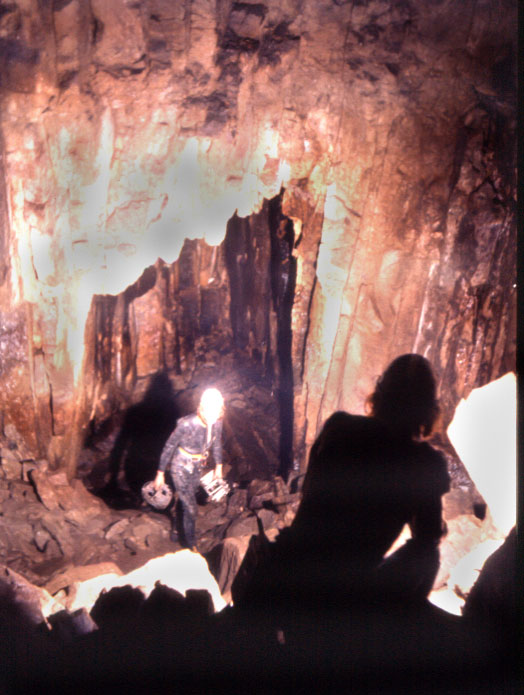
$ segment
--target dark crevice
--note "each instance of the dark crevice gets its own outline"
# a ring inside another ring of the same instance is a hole
[[[294,229],[292,221],[282,213],[282,204],[283,190],[280,195],[271,200],[269,206],[269,223],[271,239],[271,280],[273,305],[277,318],[277,353],[279,369],[279,385],[278,394],[281,430],[280,437],[280,467],[278,474],[287,479],[292,467],[293,458],[294,394],[292,355],[292,339],[291,316],[294,298],[296,279],[296,261],[292,253],[294,245]]]
[[[279,195],[264,204],[261,213],[243,219],[235,214],[228,222],[224,244],[224,257],[229,279],[230,295],[230,319],[235,349],[240,352],[247,352],[252,362],[263,366],[266,379],[274,385],[274,392],[278,405],[280,430],[278,474],[285,478],[290,474],[293,459],[294,393],[291,316],[294,299],[296,278],[296,261],[292,254],[295,242],[293,222],[282,213],[283,190]]]

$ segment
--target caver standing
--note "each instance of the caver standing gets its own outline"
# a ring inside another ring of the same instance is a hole
[[[155,481],[156,489],[165,483],[164,475],[168,466],[177,492],[182,511],[182,517],[185,546],[196,550],[195,523],[197,512],[196,493],[200,483],[201,475],[210,451],[215,463],[215,477],[222,478],[222,420],[224,412],[224,400],[217,388],[208,388],[202,395],[197,412],[179,419],[176,427],[168,439],[161,454],[159,466]],[[175,519],[173,515],[171,538],[175,538]]]

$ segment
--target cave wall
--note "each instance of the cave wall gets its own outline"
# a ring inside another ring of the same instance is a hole
[[[191,240],[203,239],[209,251],[223,240],[229,219],[252,216],[283,191],[282,213],[293,221],[296,286],[291,316],[295,455],[300,461],[322,420],[336,407],[362,412],[366,397],[386,363],[400,352],[415,350],[429,356],[438,371],[446,423],[458,401],[472,389],[515,367],[515,105],[516,5],[509,0],[422,0],[240,2],[207,0],[62,0],[51,3],[18,0],[0,3],[0,91],[1,97],[0,232],[0,374],[3,384],[0,405],[3,422],[12,422],[35,450],[73,469],[85,427],[100,400],[100,383],[145,375],[152,353],[176,364],[176,336],[166,334],[166,286],[173,271],[164,269],[155,285],[129,302],[124,293],[151,267],[170,266]],[[102,326],[122,322],[131,303],[136,333],[105,333]],[[124,336],[135,349],[108,345]],[[119,354],[134,363],[106,365]],[[190,317],[191,292],[188,286],[185,315]]]

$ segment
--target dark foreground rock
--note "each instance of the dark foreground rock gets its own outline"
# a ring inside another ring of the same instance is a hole
[[[18,667],[12,675],[12,692],[37,693],[57,690],[68,693],[109,693],[131,688],[133,693],[170,692],[215,693],[294,693],[313,688],[313,692],[348,693],[392,693],[482,695],[517,692],[513,664],[504,660],[499,647],[488,645],[481,632],[471,633],[462,618],[452,617],[426,604],[415,613],[354,612],[350,615],[301,614],[292,629],[282,630],[266,615],[243,614],[231,608],[213,616],[207,615],[204,603],[179,596],[159,593],[148,605],[135,603],[135,614],[121,610],[123,620],[112,625],[110,621],[99,629],[58,646],[50,639],[42,639],[31,655],[31,671]]]
[[[227,607],[214,614],[210,591],[187,589],[184,594],[159,582],[146,597],[140,588],[122,584],[100,594],[89,615],[85,610],[57,613],[47,624],[41,621],[36,598],[18,577],[0,580],[0,655],[3,661],[2,691],[9,695],[55,692],[78,694],[177,692],[207,693],[298,693],[304,691],[377,695],[518,695],[520,686],[515,646],[515,595],[490,581],[497,569],[511,573],[515,570],[514,536],[491,558],[478,582],[483,591],[475,592],[475,615],[453,616],[425,602],[410,607],[370,600],[343,605],[339,601],[317,602],[315,594],[297,610]],[[216,559],[224,571],[220,582],[226,587],[237,561],[237,549],[228,538]],[[496,624],[486,617],[495,603],[498,607]],[[202,563],[198,555],[183,551]]]

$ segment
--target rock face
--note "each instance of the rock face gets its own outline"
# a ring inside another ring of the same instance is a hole
[[[34,453],[73,474],[88,428],[128,402],[141,380],[163,366],[175,371],[185,385],[202,349],[212,365],[232,343],[266,369],[279,400],[281,449],[276,458],[301,465],[320,423],[337,407],[360,413],[376,378],[393,357],[408,350],[427,354],[439,374],[445,425],[462,396],[513,368],[515,356],[515,4],[509,0],[423,2],[380,0],[369,2],[259,2],[80,0],[52,3],[17,1],[2,4],[0,15],[0,363],[2,423],[15,425]]]

